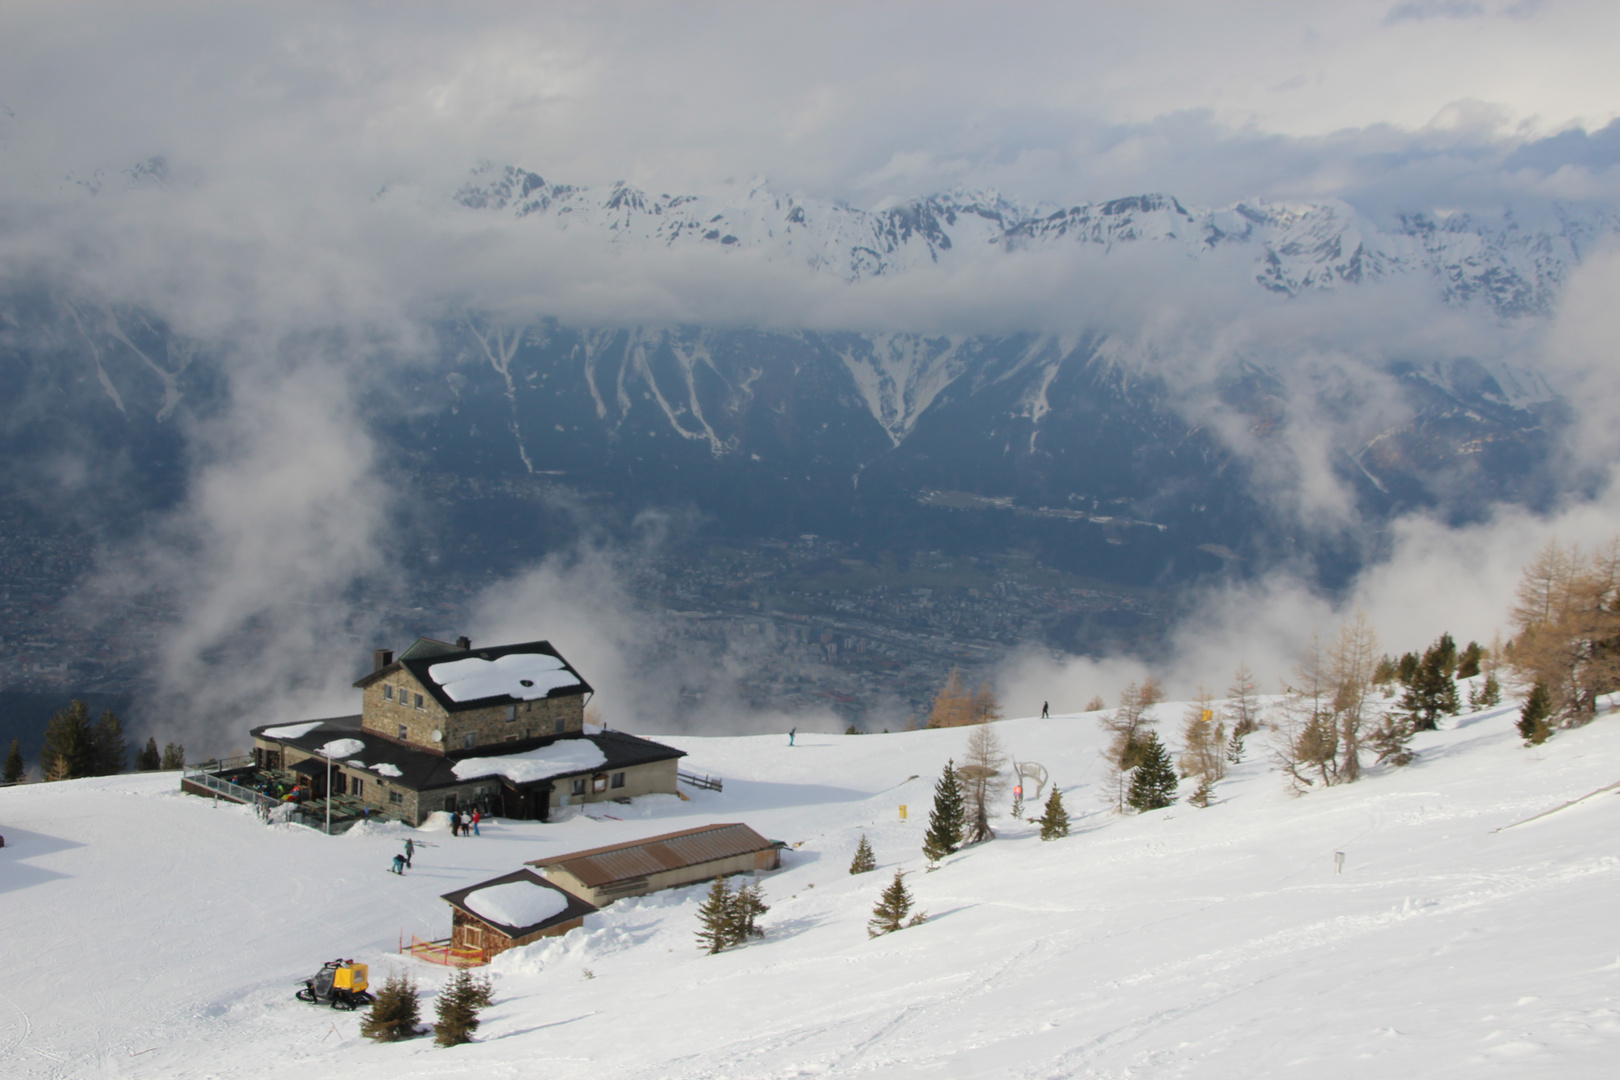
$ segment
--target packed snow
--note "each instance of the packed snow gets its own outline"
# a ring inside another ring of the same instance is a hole
[[[454,775],[459,779],[472,779],[485,776],[502,775],[519,784],[555,776],[594,770],[606,763],[605,753],[593,742],[582,738],[561,740],[548,746],[510,755],[462,759],[453,766]]]
[[[365,745],[362,740],[351,738],[344,738],[330,741],[319,748],[317,752],[323,756],[335,759],[342,759],[351,757],[364,751]]]
[[[321,721],[314,721],[264,729],[262,734],[266,737],[280,739],[295,739],[300,738],[321,726]]]
[[[994,841],[956,853],[930,874],[919,852],[935,777],[966,740],[960,729],[857,736],[663,737],[725,789],[587,806],[549,824],[485,821],[480,838],[452,838],[443,827],[327,836],[297,825],[264,825],[249,809],[180,794],[177,774],[136,774],[0,789],[0,892],[11,933],[0,936],[0,1076],[26,1078],[105,1076],[157,1080],[331,1075],[376,1080],[452,1075],[647,1080],[852,1076],[893,1078],[1222,1077],[1584,1078],[1612,1075],[1620,1041],[1620,950],[1611,934],[1620,882],[1620,790],[1601,791],[1620,778],[1620,715],[1523,747],[1508,703],[1417,736],[1418,761],[1402,770],[1373,766],[1361,782],[1290,796],[1257,732],[1206,810],[1185,805],[1122,818],[1103,806],[1095,715],[1006,720],[995,727],[1011,755],[1044,764],[1064,792],[1074,832],[1049,844],[1000,806]],[[338,955],[370,964],[373,980],[408,972],[422,988],[425,1021],[449,971],[396,952],[400,939],[447,937],[452,913],[440,895],[521,868],[526,861],[727,820],[788,841],[780,871],[764,875],[763,939],[708,956],[693,942],[704,885],[615,902],[566,935],[502,954],[490,967],[495,995],[472,1044],[444,1050],[427,1039],[380,1045],[359,1037],[360,1015],[294,1001],[298,982]],[[927,923],[869,940],[865,921],[896,869],[904,869]],[[846,868],[863,833],[876,849],[878,872],[851,877]],[[399,878],[386,869],[407,834],[419,840],[413,867]],[[1174,733],[1183,707],[1159,705],[1160,731]]]
[[[566,896],[554,888],[528,881],[515,881],[476,890],[465,897],[465,906],[481,917],[493,923],[517,929],[533,926],[562,913],[569,906]]]
[[[372,771],[379,775],[396,778],[402,775],[400,769],[396,766],[390,763],[385,763],[378,765],[372,766]]]
[[[503,695],[522,700],[544,699],[551,690],[579,685],[579,679],[565,668],[558,657],[536,653],[515,653],[488,660],[475,657],[435,664],[428,669],[430,675],[453,701],[462,702]]]

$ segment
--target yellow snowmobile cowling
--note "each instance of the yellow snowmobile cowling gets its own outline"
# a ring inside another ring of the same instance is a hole
[[[337,968],[334,978],[334,987],[351,991],[362,991],[368,989],[368,967],[364,964],[352,964]]]

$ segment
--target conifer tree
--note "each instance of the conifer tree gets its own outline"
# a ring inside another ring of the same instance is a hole
[[[995,835],[988,822],[989,808],[995,798],[1004,790],[1006,782],[1002,772],[1006,759],[994,728],[987,719],[971,727],[964,755],[964,766],[958,770],[964,781],[965,808],[967,820],[965,843],[974,844],[993,839]]]
[[[1244,661],[1240,663],[1233,676],[1233,680],[1227,691],[1228,697],[1224,711],[1234,733],[1241,737],[1259,729],[1261,711],[1258,699],[1258,688],[1252,672]]]
[[[1043,815],[1039,820],[1041,827],[1040,838],[1045,842],[1069,835],[1069,823],[1068,816],[1062,802],[1060,790],[1054,785],[1046,803]]]
[[[165,746],[160,763],[160,768],[165,771],[170,771],[183,769],[185,765],[185,754],[183,746],[174,742],[170,742]]]
[[[1483,654],[1483,648],[1476,641],[1470,641],[1457,660],[1455,672],[1455,679],[1465,679],[1473,677],[1480,673]]]
[[[481,1001],[488,1001],[489,989],[479,984],[466,968],[458,968],[448,985],[439,995],[436,1004],[435,1043],[447,1047],[468,1043],[479,1025],[478,1013]]]
[[[1398,767],[1410,764],[1417,755],[1409,747],[1412,731],[1406,719],[1399,716],[1386,715],[1375,729],[1369,741],[1380,763],[1387,763]]]
[[[368,1013],[361,1021],[361,1033],[364,1037],[379,1041],[396,1041],[413,1037],[420,1019],[420,1010],[417,987],[412,979],[400,973],[391,973],[378,993]]]
[[[1538,680],[1533,686],[1530,694],[1521,707],[1520,718],[1517,723],[1518,733],[1524,738],[1526,745],[1538,745],[1551,736],[1551,728],[1548,720],[1552,713],[1552,701],[1550,692],[1542,681]]]
[[[894,878],[881,895],[879,902],[873,909],[873,918],[868,922],[869,937],[875,937],[896,931],[905,926],[915,926],[927,920],[924,913],[911,914],[913,900],[905,884],[903,871],[897,869]]]
[[[1109,802],[1121,813],[1128,801],[1128,777],[1132,769],[1140,764],[1146,744],[1146,737],[1156,720],[1151,711],[1153,706],[1163,700],[1163,691],[1158,681],[1150,677],[1140,685],[1132,682],[1121,695],[1120,704],[1114,711],[1099,718],[1099,723],[1111,737],[1102,754],[1108,766],[1111,782],[1107,785]]]
[[[737,925],[735,897],[730,888],[729,879],[724,876],[715,879],[705,900],[698,910],[700,929],[696,936],[700,945],[710,954],[718,953],[737,940]]]
[[[1141,761],[1132,775],[1128,800],[1129,805],[1141,812],[1167,807],[1173,803],[1178,782],[1169,752],[1159,740],[1156,732],[1148,731],[1143,741]]]
[[[120,718],[111,709],[105,710],[92,732],[95,762],[92,775],[118,775],[128,768],[128,751],[126,738]]]
[[[935,788],[934,801],[922,851],[930,862],[936,863],[960,847],[966,827],[964,798],[952,758],[947,764]]]
[[[1444,634],[1424,654],[1413,675],[1407,683],[1407,688],[1400,701],[1399,707],[1410,717],[1410,726],[1413,731],[1436,731],[1438,718],[1443,714],[1455,714],[1460,710],[1456,686],[1451,674],[1456,664],[1455,646],[1448,634]]]
[[[770,909],[763,901],[762,886],[751,880],[736,891],[732,899],[733,919],[733,944],[740,944],[750,937],[762,937],[765,933],[757,924],[758,917],[767,913]]]
[[[1229,764],[1241,764],[1245,751],[1244,736],[1234,730],[1226,745],[1226,758]]]
[[[48,780],[72,779],[93,775],[96,761],[94,735],[88,707],[83,703],[75,700],[65,709],[58,711],[47,724],[39,759],[42,775]]]
[[[135,768],[139,771],[156,771],[160,769],[162,763],[161,754],[153,737],[149,737],[144,748],[136,752],[135,760]]]
[[[20,739],[14,738],[4,764],[3,771],[0,776],[7,783],[17,783],[24,779],[27,773],[27,768],[20,750]]]
[[[1471,691],[1471,704],[1476,709],[1486,708],[1499,704],[1501,700],[1501,688],[1494,673],[1489,673],[1475,696]]]
[[[1205,808],[1210,804],[1213,794],[1213,782],[1208,774],[1202,774],[1199,783],[1193,794],[1188,798],[1188,802],[1192,805],[1199,808]]]
[[[972,722],[975,705],[974,698],[966,690],[961,671],[956,668],[951,668],[946,684],[936,696],[931,712],[926,724],[927,728],[940,728],[962,726]]]
[[[853,875],[874,871],[876,867],[875,856],[867,836],[863,833],[853,858],[849,872]]]

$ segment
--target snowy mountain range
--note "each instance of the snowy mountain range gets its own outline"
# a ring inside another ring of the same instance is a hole
[[[1233,245],[1252,253],[1252,278],[1261,288],[1288,295],[1403,277],[1433,279],[1449,303],[1487,305],[1501,317],[1546,314],[1569,271],[1595,243],[1620,231],[1620,214],[1556,204],[1532,222],[1509,212],[1492,220],[1465,214],[1401,214],[1392,229],[1380,228],[1340,199],[1308,204],[1243,201],[1227,207],[1190,206],[1167,194],[1146,194],[1069,206],[1018,203],[994,191],[958,189],[872,210],[774,192],[758,179],[716,195],[652,195],[624,183],[595,188],[553,183],[524,168],[486,165],[454,196],[462,206],[523,219],[548,219],[560,227],[601,231],[610,242],[767,251],[850,282],[905,273],[921,265],[998,256],[1065,242],[1111,251],[1138,243],[1172,244],[1193,258]]]

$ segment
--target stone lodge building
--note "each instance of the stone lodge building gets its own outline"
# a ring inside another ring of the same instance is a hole
[[[437,810],[474,809],[509,818],[546,820],[554,807],[655,793],[676,793],[678,760],[685,752],[634,735],[584,726],[584,704],[593,690],[547,641],[539,641],[474,649],[466,637],[452,644],[422,637],[396,658],[390,650],[376,650],[373,671],[354,685],[363,692],[361,714],[252,728],[256,764],[295,773],[313,798],[344,797],[415,826]],[[325,790],[330,757],[331,793]]]

